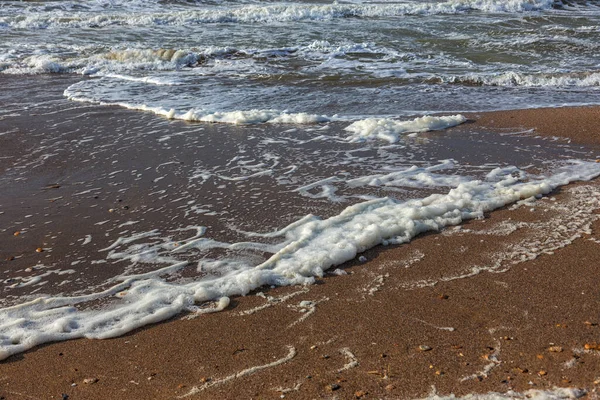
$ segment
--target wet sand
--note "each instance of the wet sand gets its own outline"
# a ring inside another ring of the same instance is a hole
[[[526,129],[534,129],[533,135],[567,137],[574,143],[598,145],[598,121],[600,121],[600,107],[584,107],[574,108],[568,107],[566,108],[516,110],[508,112],[492,112],[472,115],[471,117],[477,120],[478,124],[484,126],[507,129],[521,128]]]
[[[185,396],[210,399],[267,398],[414,398],[438,395],[518,391],[564,387],[585,389],[593,399],[600,381],[600,351],[594,346],[600,339],[598,283],[600,184],[596,181],[566,186],[540,201],[495,211],[483,220],[472,221],[439,234],[422,235],[407,245],[378,247],[362,254],[366,258],[342,265],[343,276],[328,275],[309,287],[269,288],[233,299],[227,310],[190,319],[183,316],[110,340],[76,340],[40,346],[0,362],[0,395],[7,399],[169,399]],[[61,111],[79,117],[56,129],[65,135],[45,145],[43,129],[31,131],[26,124],[43,125],[43,120],[21,120],[22,126],[3,120],[19,133],[2,137],[2,203],[0,248],[3,273],[8,277],[37,262],[78,270],[64,288],[77,291],[116,273],[108,267],[87,278],[92,269],[71,264],[78,257],[89,259],[113,238],[102,234],[130,219],[140,220],[138,229],[151,229],[170,218],[166,201],[150,195],[166,184],[156,168],[140,180],[114,179],[107,176],[112,164],[156,165],[156,159],[192,164],[201,151],[182,160],[176,144],[141,149],[119,132],[151,120],[153,124],[170,122],[124,110],[70,104],[77,109]],[[535,129],[531,134],[567,138],[594,153],[594,132],[600,108],[533,110],[467,115],[472,122],[447,133],[479,129],[506,132]],[[116,127],[104,141],[122,144],[114,160],[94,160],[89,167],[76,157],[81,123],[88,117],[88,124]],[[95,227],[93,249],[82,248],[74,257],[71,244],[90,232],[81,226]],[[56,156],[38,166],[34,149],[48,145]],[[173,171],[172,190],[182,192],[190,182]],[[54,274],[44,291],[59,290],[65,276]],[[3,289],[6,303],[27,292]],[[243,135],[236,128],[208,125],[204,129],[228,129],[230,134]],[[177,123],[177,130],[196,130],[198,125]],[[10,158],[25,152],[34,156],[17,160]],[[103,189],[75,195],[99,186]]]

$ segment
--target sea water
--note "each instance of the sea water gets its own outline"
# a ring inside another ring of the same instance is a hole
[[[138,214],[96,220],[82,213],[82,237],[72,239],[72,248],[94,247],[94,258],[67,251],[68,268],[39,264],[9,274],[0,311],[0,359],[45,342],[81,337],[108,338],[186,312],[199,314],[226,309],[231,296],[244,295],[265,285],[305,285],[373,246],[406,243],[420,233],[440,230],[520,200],[534,200],[565,184],[600,176],[600,166],[586,153],[557,140],[529,140],[523,131],[489,138],[471,131],[455,136],[422,134],[464,124],[466,112],[600,103],[600,6],[585,1],[509,0],[294,2],[260,1],[105,1],[1,2],[0,7],[0,73],[6,76],[0,111],[0,138],[12,134],[12,121],[33,111],[47,115],[44,129],[32,129],[31,135],[44,138],[40,147],[14,161],[0,179],[1,184],[28,179],[54,158],[73,157],[96,168],[97,175],[71,194],[72,199],[134,192],[143,198]],[[111,132],[110,144],[101,140],[108,133],[93,116],[107,105],[140,111],[128,128]],[[40,74],[66,76],[62,100],[38,101],[43,90],[26,84]],[[70,106],[78,112],[77,127],[66,133],[60,114]],[[0,217],[17,220],[26,231],[28,216],[4,206]],[[123,149],[140,155],[139,165],[119,157]],[[101,268],[107,279],[93,278]],[[509,157],[501,155],[506,148],[516,151]],[[67,135],[74,149],[64,148]],[[123,187],[132,182],[141,188]]]
[[[277,121],[298,122],[321,121],[327,116],[348,119],[444,112],[459,112],[567,105],[597,104],[600,99],[600,65],[597,57],[600,35],[600,6],[592,1],[520,0],[376,1],[327,2],[221,1],[90,0],[86,1],[9,1],[0,3],[0,71],[5,74],[66,73],[82,75],[82,81],[64,91],[72,99],[157,111],[170,117],[240,123],[262,122],[278,118],[279,113],[303,115]],[[232,115],[227,113],[262,109],[262,115]]]

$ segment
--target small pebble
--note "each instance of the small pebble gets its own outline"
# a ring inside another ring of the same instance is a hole
[[[338,384],[329,384],[331,385],[327,385],[326,388],[327,391],[335,391],[341,388],[342,387]]]
[[[355,397],[358,398],[362,398],[367,395],[367,392],[363,390],[360,390],[355,392]]]
[[[360,262],[366,262],[367,260],[368,259],[364,256],[360,256],[359,259]]]
[[[600,345],[599,345],[596,343],[586,343],[584,346],[585,349],[588,350],[600,350]]]
[[[44,251],[43,248],[39,247],[36,249],[36,252],[40,253]]]
[[[427,345],[421,345],[418,347],[419,351],[423,351],[424,352],[432,350],[432,347],[431,347]]]
[[[563,348],[560,346],[552,346],[548,348],[548,351],[551,352],[559,353],[563,351]]]
[[[542,376],[546,376],[547,374],[548,373],[544,370],[540,370],[538,373],[538,375]]]
[[[87,378],[83,380],[83,383],[86,384],[93,384],[98,382],[99,380],[100,379],[93,377],[95,378]]]
[[[16,231],[16,233],[15,231],[13,235],[16,236],[18,236],[22,233],[18,231]]]

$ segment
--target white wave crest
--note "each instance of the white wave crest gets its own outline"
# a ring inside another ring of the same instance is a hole
[[[328,116],[304,113],[290,113],[286,111],[274,110],[261,110],[257,109],[228,111],[217,111],[193,109],[183,112],[172,109],[167,109],[160,107],[151,107],[144,104],[134,104],[119,102],[112,103],[108,102],[98,101],[86,97],[77,92],[75,84],[65,90],[64,94],[69,100],[92,103],[103,105],[114,105],[134,110],[147,111],[171,119],[200,122],[221,123],[244,125],[264,123],[279,124],[309,124],[329,122],[332,118]]]
[[[0,64],[0,72],[6,74],[25,74],[30,75],[48,73],[66,73],[73,72],[79,65],[72,63],[67,63],[55,57],[44,55],[42,56],[30,56],[19,62],[4,62]]]
[[[362,17],[366,18],[409,15],[452,14],[474,11],[491,12],[525,12],[551,9],[555,0],[452,0],[440,3],[425,3],[419,2],[395,4],[330,4],[326,5],[302,4],[278,4],[266,6],[249,5],[232,8],[215,7],[209,10],[191,10],[168,12],[156,12],[146,13],[140,12],[102,13],[63,13],[53,14],[44,12],[25,16],[17,15],[1,17],[0,24],[6,28],[25,29],[44,29],[62,26],[73,27],[101,27],[113,25],[149,26],[156,25],[183,25],[213,23],[257,23],[330,20],[339,18]]]
[[[510,71],[493,75],[474,74],[463,76],[446,78],[442,80],[449,83],[471,84],[489,86],[524,87],[587,87],[600,86],[600,72],[571,73],[563,74],[527,74]]]
[[[179,113],[174,110],[169,110],[166,114],[164,109],[150,109],[149,110],[172,119],[179,119],[189,121],[212,122],[236,124],[256,124],[260,123],[283,124],[306,124],[321,123],[331,121],[330,117],[320,115],[304,113],[289,113],[285,111],[273,110],[260,110],[256,109],[241,111],[219,112],[212,112],[201,110],[190,110],[184,113]]]

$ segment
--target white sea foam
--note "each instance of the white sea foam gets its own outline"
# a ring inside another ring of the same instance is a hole
[[[326,198],[332,202],[348,201],[350,197],[336,195],[337,185],[344,185],[350,188],[369,186],[376,187],[419,188],[417,189],[446,187],[453,188],[472,179],[468,177],[455,174],[449,174],[437,173],[437,171],[455,169],[457,165],[454,160],[442,160],[440,164],[424,167],[412,166],[408,168],[386,173],[373,174],[350,179],[339,176],[331,176],[299,187],[294,190],[303,196],[311,198]],[[487,181],[493,181],[497,174],[502,179],[515,172],[509,168],[500,170],[486,178]],[[524,179],[526,175],[523,171],[519,171],[520,177]]]
[[[438,174],[437,171],[456,168],[456,163],[452,160],[444,160],[442,163],[427,167],[421,167],[413,166],[407,169],[392,172],[385,174],[377,174],[351,179],[346,182],[350,187],[371,186],[385,186],[408,187],[418,188],[431,187],[457,187],[459,184],[468,182],[470,178],[455,174]]]
[[[484,213],[525,198],[548,193],[555,188],[576,180],[587,180],[600,175],[600,163],[573,161],[555,171],[552,175],[523,182],[513,174],[494,173],[494,181],[472,181],[463,183],[446,194],[437,194],[421,199],[402,202],[387,198],[364,202],[349,207],[336,216],[323,220],[313,217],[307,217],[279,231],[283,241],[276,245],[262,245],[264,250],[275,252],[268,260],[255,266],[238,263],[230,268],[220,268],[221,275],[195,281],[165,281],[162,276],[173,274],[189,264],[172,248],[163,256],[160,248],[149,249],[136,243],[129,250],[121,248],[137,240],[156,236],[156,231],[134,235],[130,238],[123,238],[108,248],[111,258],[118,257],[129,260],[136,256],[131,249],[143,252],[137,258],[142,261],[167,263],[167,267],[137,275],[120,276],[115,285],[103,291],[75,297],[46,297],[0,310],[0,359],[47,342],[83,337],[94,338],[106,338],[118,336],[144,325],[167,319],[185,310],[204,312],[193,303],[217,302],[210,310],[217,310],[229,301],[225,297],[245,294],[263,285],[288,285],[313,283],[316,276],[322,276],[327,269],[354,258],[357,254],[383,242],[405,243],[420,233],[458,224],[467,219],[483,217]],[[85,302],[118,297],[111,306],[103,309],[85,309]],[[204,228],[196,228],[196,234],[189,240],[196,241],[204,234]],[[255,246],[260,244],[247,243],[242,246]],[[169,249],[167,242],[162,247]]]
[[[420,117],[410,121],[400,121],[384,118],[370,118],[354,122],[344,129],[353,134],[348,137],[350,141],[355,142],[373,139],[378,139],[385,140],[391,143],[397,142],[401,134],[421,132],[444,129],[464,123],[467,119],[462,115],[455,115],[451,116],[441,116],[443,117],[428,116]]]
[[[91,14],[79,12],[63,13],[51,13],[45,12],[22,15],[11,15],[0,17],[0,25],[7,29],[46,29],[58,27],[101,27],[115,25],[142,26],[165,25],[177,25],[181,26],[211,23],[258,23],[331,20],[341,18],[352,18],[363,17],[368,18],[410,15],[451,14],[473,11],[492,12],[525,12],[551,9],[555,0],[452,0],[439,3],[424,3],[420,2],[393,4],[328,4],[324,5],[306,4],[277,4],[265,6],[257,5],[249,5],[234,7],[215,7],[207,10],[189,9],[182,11],[164,12],[160,11],[144,12],[95,12]]]
[[[35,55],[26,58],[18,62],[5,62],[0,65],[0,71],[5,74],[31,74],[54,73],[61,73],[72,72],[78,65],[76,64],[65,62],[56,57],[45,55]]]
[[[543,400],[556,400],[577,399],[585,396],[587,391],[575,388],[555,388],[548,390],[543,390],[533,389],[522,392],[509,391],[505,393],[492,392],[480,394],[470,394],[459,397],[452,395],[446,396],[432,395],[423,400],[498,400],[524,399]]]
[[[589,87],[600,86],[600,72],[573,73],[551,74],[527,74],[510,71],[491,75],[487,74],[473,74],[464,76],[444,78],[443,80],[452,83],[464,83],[491,86],[503,86],[514,87],[518,86],[527,87]]]
[[[123,80],[136,82],[140,82],[152,84],[160,86],[166,85],[167,86],[172,86],[181,85],[182,83],[175,78],[171,77],[148,76],[144,77],[138,77],[119,74],[107,73],[102,73],[98,75],[108,78],[118,79]]]
[[[219,123],[238,124],[256,124],[260,123],[283,124],[308,124],[329,122],[332,118],[324,115],[320,115],[305,113],[290,113],[286,111],[274,110],[261,110],[257,109],[228,111],[216,111],[197,109],[191,109],[187,111],[178,111],[174,109],[167,109],[160,107],[153,107],[142,104],[134,104],[118,102],[109,102],[99,101],[86,97],[77,91],[77,84],[75,84],[65,90],[64,95],[71,100],[75,101],[95,103],[102,105],[115,105],[134,110],[153,112],[153,113],[167,118],[189,121]]]
[[[150,107],[143,105],[119,104],[121,106],[131,109],[154,112],[155,114],[164,116],[169,119],[176,119],[188,121],[209,122],[213,122],[235,124],[256,124],[261,123],[284,124],[304,124],[321,123],[331,121],[330,117],[319,115],[304,113],[290,113],[286,111],[272,110],[259,110],[213,111],[194,109],[184,112],[179,112],[173,109],[167,110],[162,108]]]

